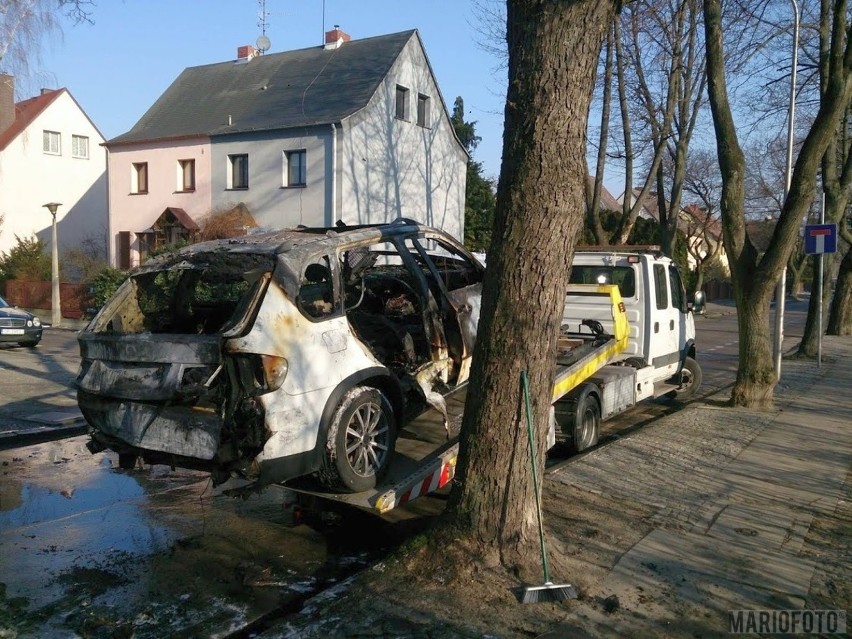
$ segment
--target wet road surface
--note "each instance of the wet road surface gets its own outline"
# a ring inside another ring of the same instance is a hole
[[[128,471],[117,469],[117,459],[112,453],[91,455],[85,447],[86,437],[78,437],[0,453],[0,631],[15,629],[19,637],[149,637],[244,636],[245,629],[298,607],[301,600],[355,571],[399,539],[397,528],[373,516],[328,517],[311,525],[292,526],[292,511],[282,506],[293,495],[277,487],[245,500],[214,493],[204,474],[158,466]]]

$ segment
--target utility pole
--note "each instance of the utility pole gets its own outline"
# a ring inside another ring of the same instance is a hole
[[[42,205],[49,210],[52,216],[52,250],[51,285],[52,326],[57,327],[61,325],[61,307],[59,277],[58,248],[58,239],[56,221],[56,216],[57,210],[61,203],[52,202]]]
[[[794,137],[794,126],[798,48],[800,13],[796,0],[790,0],[794,10],[794,29],[788,122],[787,154],[786,173],[784,199],[785,205],[791,184],[792,170],[792,161]],[[775,331],[774,355],[776,379],[780,381],[781,375],[781,364],[784,334],[784,311],[786,291],[786,263],[776,288]]]

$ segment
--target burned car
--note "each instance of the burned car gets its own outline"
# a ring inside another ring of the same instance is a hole
[[[141,456],[144,461],[209,471],[217,484],[235,476],[258,486],[312,474],[337,491],[359,491],[372,488],[383,475],[393,455],[397,428],[430,404],[442,410],[444,396],[468,379],[484,269],[459,243],[445,233],[401,219],[394,224],[316,229],[300,228],[193,245],[151,261],[130,277],[78,336],[82,360],[77,382],[79,406],[89,425],[92,453],[108,448],[118,452],[121,466],[133,466]]]

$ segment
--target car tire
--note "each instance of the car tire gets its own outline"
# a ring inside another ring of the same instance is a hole
[[[702,371],[700,366],[694,358],[690,357],[686,357],[683,365],[681,387],[678,389],[668,394],[668,396],[678,401],[687,401],[693,399],[696,395],[702,383]]]
[[[36,341],[31,341],[19,342],[19,345],[23,347],[34,348],[39,344],[39,340],[34,340]]]
[[[392,405],[384,394],[378,389],[359,385],[346,393],[333,414],[328,432],[324,467],[319,478],[332,489],[350,492],[361,492],[374,488],[387,472],[394,452],[396,436],[396,422]]]
[[[575,404],[574,409],[572,435],[572,447],[574,451],[581,452],[597,444],[600,436],[601,414],[601,408],[592,386],[587,384],[582,387],[574,400]]]

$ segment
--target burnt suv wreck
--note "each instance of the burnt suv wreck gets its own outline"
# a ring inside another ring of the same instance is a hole
[[[141,456],[144,461],[210,471],[215,484],[236,476],[259,486],[313,473],[336,491],[369,490],[384,474],[394,452],[396,428],[430,404],[442,410],[443,396],[467,380],[479,313],[483,267],[457,241],[442,232],[405,220],[386,225],[289,230],[197,244],[151,261],[130,277],[79,335],[82,364],[77,380],[78,403],[89,425],[91,451],[116,450],[121,466],[133,466]]]

